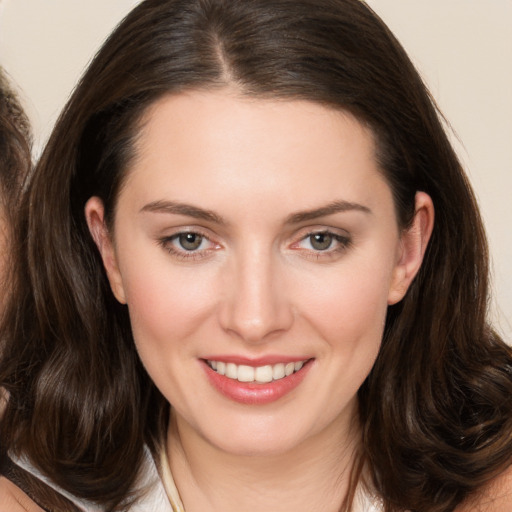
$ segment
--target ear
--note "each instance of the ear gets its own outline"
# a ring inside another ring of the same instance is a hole
[[[95,196],[89,199],[85,206],[85,215],[89,230],[94,241],[101,255],[113,294],[120,303],[126,304],[126,300],[121,273],[119,269],[114,245],[110,234],[104,220],[104,206],[102,200]]]
[[[423,192],[417,192],[415,199],[415,213],[413,221],[410,227],[401,234],[396,266],[394,268],[390,290],[388,297],[388,304],[391,305],[400,301],[405,295],[410,285],[420,268],[434,225],[434,208],[432,200],[429,195]]]

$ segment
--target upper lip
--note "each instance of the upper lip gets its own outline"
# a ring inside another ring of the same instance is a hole
[[[281,363],[293,363],[302,361],[304,362],[312,358],[308,356],[272,355],[263,356],[255,358],[236,355],[211,355],[203,358],[202,359],[210,361],[219,361],[227,363],[233,363],[237,365],[243,365],[255,367],[269,365],[273,365]]]

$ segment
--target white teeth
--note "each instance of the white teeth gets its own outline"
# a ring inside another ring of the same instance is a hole
[[[226,367],[225,376],[235,380],[238,378],[238,368],[236,364],[232,363],[227,363]]]
[[[272,381],[273,379],[273,370],[272,366],[268,365],[267,366],[257,367],[255,371],[255,380],[258,382],[263,383],[267,383]]]
[[[241,382],[253,382],[255,377],[255,369],[252,367],[243,365],[239,365],[238,368],[237,379]]]
[[[246,365],[237,365],[233,363],[226,363],[221,361],[207,360],[209,366],[219,374],[240,382],[250,382],[267,383],[287,377],[300,370],[304,366],[305,361],[292,362],[288,363],[280,363],[273,365],[266,365],[258,367],[254,367]]]
[[[281,363],[276,365],[273,368],[273,379],[276,380],[283,378],[286,374],[285,373],[285,364]]]

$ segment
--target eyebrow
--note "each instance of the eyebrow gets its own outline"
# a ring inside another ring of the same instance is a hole
[[[165,213],[170,214],[181,215],[203,220],[222,225],[226,225],[227,223],[221,216],[212,211],[197,207],[192,205],[170,201],[165,201],[161,200],[146,204],[140,211],[142,212]]]
[[[339,213],[352,211],[356,211],[368,214],[372,214],[370,208],[360,204],[342,200],[338,200],[330,203],[325,206],[314,209],[294,213],[287,217],[286,224],[295,224],[316,219],[322,217]]]
[[[147,204],[139,211],[146,212],[172,214],[186,216],[207,221],[221,225],[228,225],[227,221],[215,212],[188,204],[171,201],[158,200]],[[319,208],[297,212],[290,215],[285,219],[285,224],[295,224],[316,219],[325,216],[351,211],[359,211],[370,215],[373,212],[367,207],[360,204],[341,200],[337,200]]]

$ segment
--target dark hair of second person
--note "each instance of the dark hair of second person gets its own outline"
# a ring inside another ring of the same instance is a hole
[[[5,266],[8,262],[9,245],[8,241],[20,196],[22,184],[28,173],[31,164],[30,149],[30,141],[31,137],[29,123],[15,92],[4,71],[0,68],[0,264],[2,269],[0,282],[5,287],[3,280]]]

